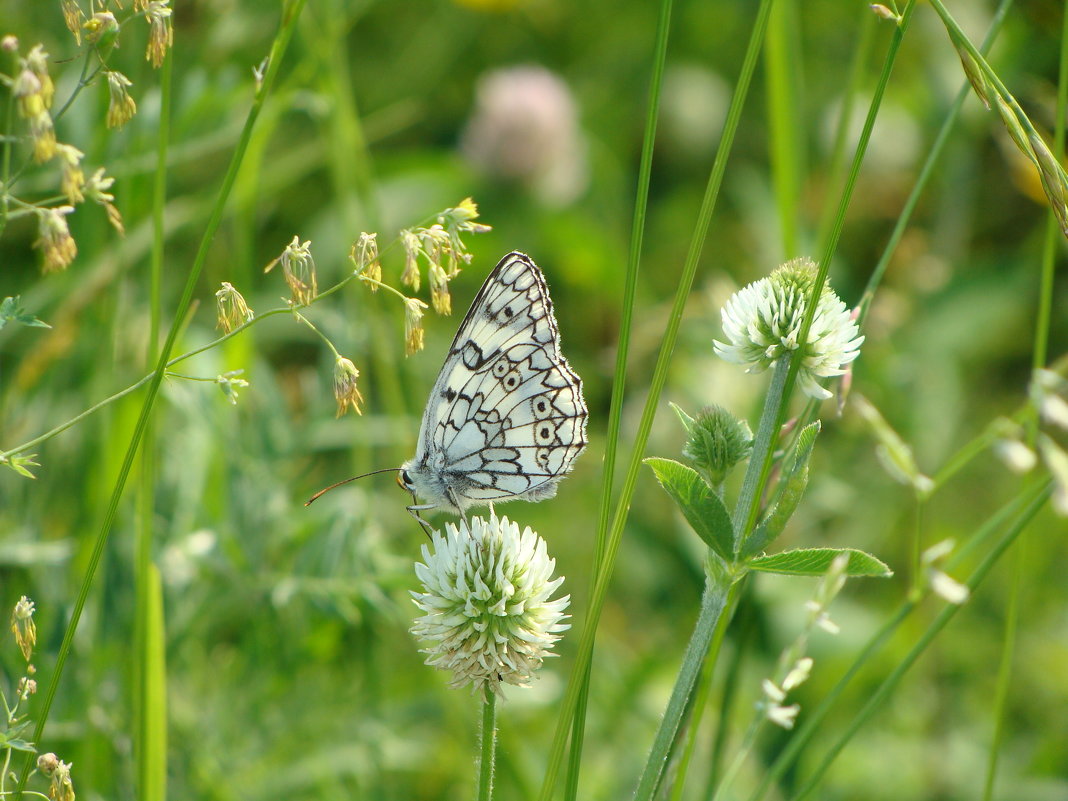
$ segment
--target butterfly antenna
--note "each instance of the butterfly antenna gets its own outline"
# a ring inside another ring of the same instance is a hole
[[[374,471],[348,478],[326,487],[315,493],[311,498],[306,501],[304,505],[308,506],[324,494],[331,490],[353,481],[374,475],[389,472],[397,472],[403,468],[387,468]]]

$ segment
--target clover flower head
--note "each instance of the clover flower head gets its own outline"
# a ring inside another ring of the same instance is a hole
[[[806,343],[798,343],[800,331],[817,271],[816,265],[806,257],[791,261],[774,271],[771,276],[748,285],[733,295],[721,311],[723,327],[730,344],[714,341],[715,352],[727,361],[747,365],[747,372],[760,372],[800,348],[802,352],[802,363],[798,378],[802,390],[811,397],[824,400],[832,395],[818,383],[818,379],[845,374],[844,367],[859,355],[859,348],[864,339],[846,306],[827,285],[822,288]]]
[[[459,526],[448,524],[444,533],[433,531],[431,546],[422,546],[423,561],[415,566],[424,591],[411,593],[416,604],[425,614],[415,620],[410,632],[428,642],[426,665],[453,672],[452,687],[471,685],[475,691],[500,695],[504,684],[528,687],[534,674],[569,624],[563,623],[570,596],[549,600],[563,581],[563,577],[551,578],[556,562],[547,555],[545,542],[529,527],[522,529],[506,517],[491,516],[488,520],[478,517],[461,521]]]

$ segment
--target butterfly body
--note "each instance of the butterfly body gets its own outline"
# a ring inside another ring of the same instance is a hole
[[[468,508],[519,499],[535,502],[550,498],[585,447],[587,412],[579,379],[560,352],[558,330],[544,278],[535,263],[523,253],[513,252],[504,257],[488,276],[455,336],[425,408],[415,456],[402,465],[398,482],[424,502],[408,508],[413,512],[438,507],[463,515]]]

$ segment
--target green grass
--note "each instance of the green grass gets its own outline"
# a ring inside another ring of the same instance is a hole
[[[127,231],[120,238],[91,199],[68,218],[79,255],[66,270],[42,275],[34,215],[18,203],[62,204],[57,163],[33,165],[15,103],[0,99],[3,177],[14,177],[0,234],[0,292],[52,327],[0,327],[0,454],[24,445],[35,479],[0,470],[0,602],[9,610],[23,593],[37,602],[36,694],[22,704],[33,724],[24,736],[68,762],[80,798],[447,798],[476,796],[482,704],[426,666],[412,637],[414,565],[426,540],[388,474],[353,483],[304,508],[314,490],[345,476],[400,464],[414,449],[422,407],[456,326],[489,269],[511,248],[529,252],[547,273],[566,355],[585,383],[592,443],[553,501],[503,509],[545,537],[571,599],[572,627],[534,685],[498,703],[494,798],[704,798],[716,798],[1057,799],[1068,793],[1063,715],[1068,660],[1060,639],[1067,524],[1051,510],[1045,466],[1019,477],[992,453],[1010,427],[1025,443],[1066,443],[1065,432],[1038,420],[1027,396],[1032,367],[1061,363],[1068,344],[1061,231],[1046,202],[1059,177],[1027,135],[1063,149],[1066,38],[1054,9],[903,3],[904,25],[840,3],[526,5],[343,3],[333,0],[176,8],[173,49],[160,70],[144,59],[149,26],[131,16],[107,65],[129,76],[139,112],[124,129],[106,129],[107,87],[77,84],[97,64],[66,30],[59,10],[0,0],[0,35],[15,33],[22,56],[41,41],[56,85],[56,137],[83,150],[85,174],[105,166]],[[691,412],[714,402],[749,420],[759,439],[753,463],[726,483],[739,543],[776,497],[785,420],[822,420],[801,504],[773,548],[860,547],[891,565],[891,580],[851,579],[830,608],[841,634],[812,633],[813,676],[789,697],[802,706],[794,732],[750,725],[761,682],[802,631],[814,580],[753,574],[730,590],[706,579],[707,550],[641,462],[645,456],[679,457],[686,435],[667,401]],[[877,409],[888,430],[871,426],[854,403],[805,403],[784,366],[766,408],[771,374],[749,375],[713,356],[720,307],[732,291],[798,255],[811,255],[849,306],[861,304],[865,341],[850,388]],[[581,129],[575,196],[476,169],[463,156],[464,131],[486,72],[519,64],[544,64],[570,87]],[[386,284],[398,287],[404,256],[396,235],[471,195],[492,231],[466,239],[474,259],[450,285],[454,316],[426,315],[426,349],[405,359],[402,304],[352,278],[348,250],[361,231],[378,231]],[[280,270],[262,271],[295,236],[312,242],[321,291],[342,284],[300,313],[360,370],[365,414],[334,418],[332,349],[288,312]],[[942,568],[973,590],[961,608],[926,593],[922,552],[949,537],[958,548]],[[214,293],[225,280],[242,291],[258,318],[228,337],[215,328]],[[959,49],[1013,115],[984,110],[965,80]],[[9,701],[25,665],[11,637],[0,642],[0,687]],[[895,431],[915,464],[911,487],[886,472],[876,450],[898,448]],[[232,406],[213,379],[238,368],[249,382]],[[14,752],[11,769],[24,781],[32,761]],[[251,71],[272,53],[259,90]],[[15,74],[15,58],[3,52],[0,73]]]

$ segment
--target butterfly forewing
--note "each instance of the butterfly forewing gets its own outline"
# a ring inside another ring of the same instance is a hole
[[[519,497],[537,501],[552,496],[557,483],[585,447],[587,410],[581,393],[581,381],[560,353],[558,331],[544,279],[536,265],[526,255],[514,252],[506,256],[489,275],[458,330],[426,407],[416,458],[407,466],[422,482],[425,494],[461,508]]]

